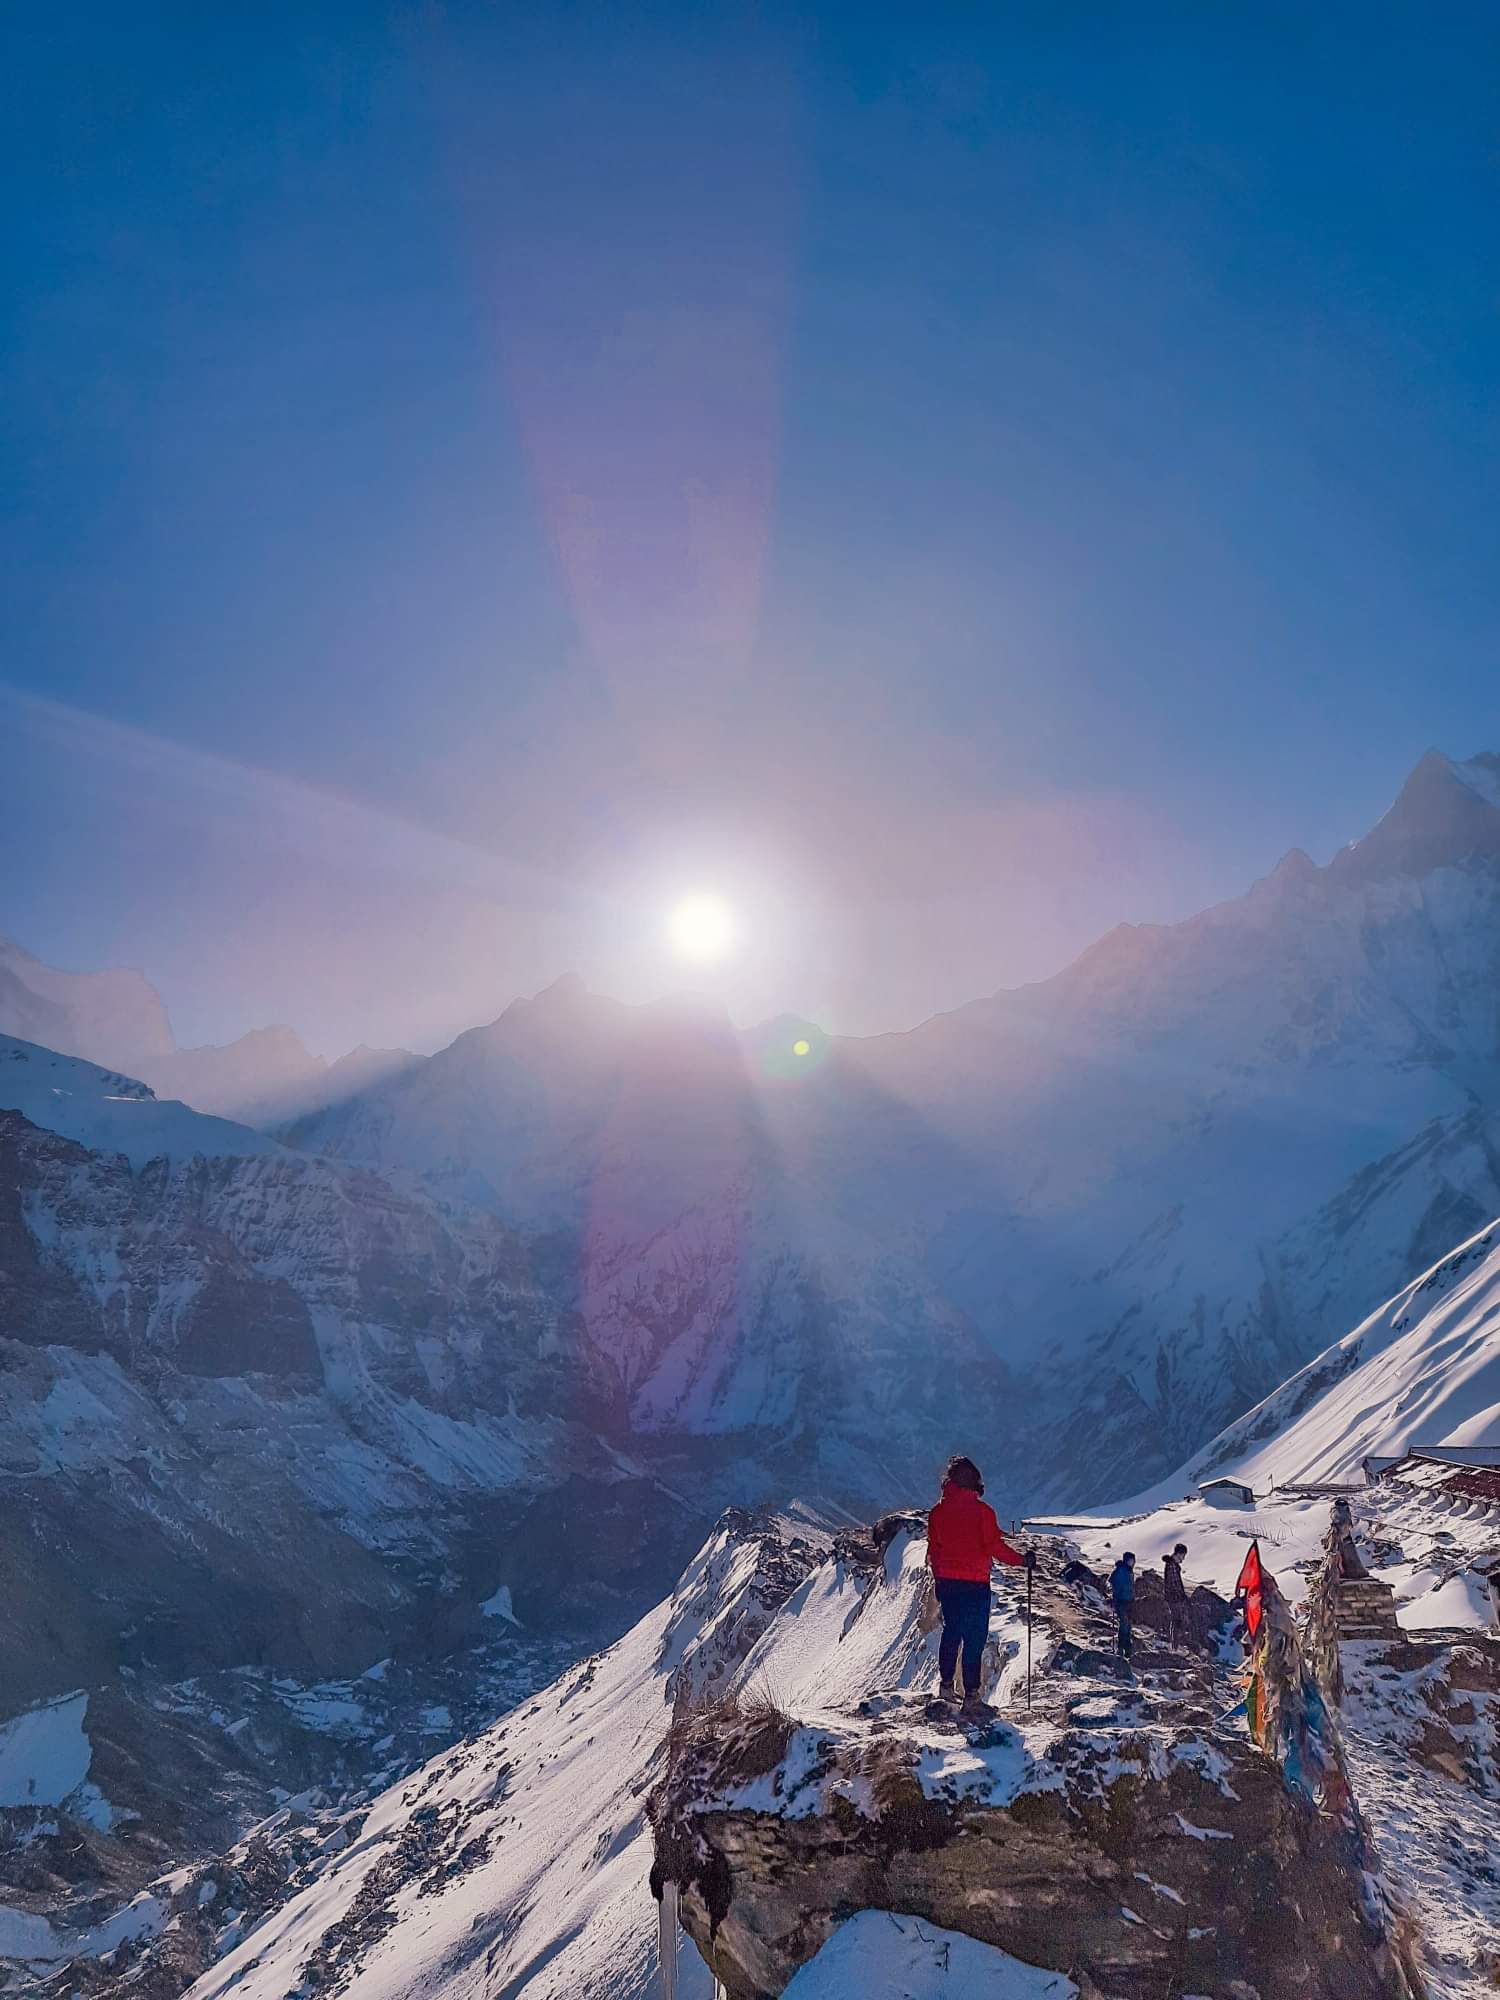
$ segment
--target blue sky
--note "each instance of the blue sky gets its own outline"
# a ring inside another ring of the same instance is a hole
[[[359,1040],[431,1043],[568,968],[633,998],[682,981],[661,947],[660,911],[681,889],[716,887],[742,911],[740,950],[715,978],[741,1019],[797,1007],[840,1029],[882,1029],[1054,968],[1114,920],[1168,920],[1242,887],[1294,843],[1323,859],[1374,819],[1423,748],[1497,749],[1499,234],[1494,9],[759,8],[267,5],[11,11],[1,32],[10,190],[0,240],[0,632],[0,928],[58,963],[137,963],[161,985],[185,1041],[288,1018],[329,1054]]]

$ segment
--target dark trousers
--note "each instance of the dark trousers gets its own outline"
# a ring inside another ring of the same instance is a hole
[[[1131,1654],[1133,1635],[1132,1604],[1116,1602],[1115,1608],[1117,1619],[1117,1633],[1116,1650],[1119,1657],[1128,1660]]]
[[[962,1651],[964,1688],[967,1694],[976,1694],[980,1689],[984,1648],[987,1642],[991,1604],[991,1592],[988,1583],[940,1578],[934,1579],[936,1593],[943,1617],[943,1627],[939,1651],[940,1678],[946,1683],[952,1681]]]
[[[1191,1623],[1188,1603],[1183,1600],[1168,1599],[1166,1606],[1168,1644],[1190,1647],[1192,1640]]]

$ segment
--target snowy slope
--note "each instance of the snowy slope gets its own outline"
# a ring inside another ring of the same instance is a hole
[[[1027,1965],[1009,1954],[959,1933],[886,1911],[865,1910],[846,1921],[785,1988],[786,2000],[933,2000],[1076,2000],[1078,1987],[1064,1975]]]
[[[1212,1473],[1231,1470],[1259,1490],[1301,1481],[1360,1481],[1365,1456],[1395,1454],[1414,1444],[1500,1444],[1500,1223],[1493,1223],[1447,1255],[1197,1454],[1167,1486],[1180,1493]]]
[[[573,2000],[580,1994],[646,2000],[657,1988],[657,1919],[647,1884],[652,1852],[644,1799],[662,1753],[675,1692],[685,1681],[701,1699],[721,1689],[801,1576],[825,1557],[828,1539],[801,1519],[760,1524],[739,1515],[720,1525],[690,1566],[676,1592],[609,1650],[583,1662],[540,1696],[387,1794],[307,1889],[252,1928],[193,1986],[191,2000],[281,2000],[307,1980],[309,1964],[338,1972],[348,2000],[415,2000],[418,1995],[483,1994],[490,2000]],[[679,2000],[710,2000],[713,1985],[690,1945],[683,1950]]]
[[[1229,1594],[1253,1535],[1294,1599],[1298,1575],[1317,1562],[1327,1524],[1327,1499],[1282,1490],[1322,1482],[1360,1486],[1366,1455],[1394,1455],[1411,1445],[1500,1443],[1500,1224],[1494,1224],[1458,1246],[1218,1437],[1167,1480],[1137,1498],[1060,1523],[1095,1564],[1107,1568],[1127,1546],[1143,1566],[1155,1567],[1179,1539],[1189,1546],[1188,1574]],[[1500,1555],[1500,1510],[1475,1503],[1455,1511],[1442,1495],[1381,1483],[1353,1499],[1374,1538],[1371,1571],[1393,1587],[1401,1624],[1413,1633],[1445,1626],[1488,1627],[1493,1611],[1477,1565]],[[1224,1473],[1245,1480],[1257,1497],[1250,1508],[1217,1506],[1196,1496],[1197,1482]]]
[[[318,1953],[352,1968],[347,1992],[364,2000],[403,2000],[468,1988],[495,1996],[573,1997],[609,1971],[614,1992],[646,1995],[655,1980],[655,1919],[644,1881],[649,1865],[640,1791],[667,1719],[661,1680],[653,1670],[670,1622],[670,1606],[662,1606],[598,1662],[589,1663],[472,1746],[462,1747],[378,1803],[345,1853],[315,1888],[254,1929],[193,1990],[195,2000],[233,1993],[241,2000],[284,2000]],[[411,1830],[428,1811],[434,1837],[420,1846],[411,1874],[401,1879]],[[359,1921],[377,1898],[394,1935],[361,1937]],[[684,2000],[706,2000],[709,1986],[684,1988]],[[349,1941],[329,1942],[342,1925]]]
[[[1500,1445],[1500,1222],[1459,1245],[1156,1488],[1116,1507],[1034,1523],[1039,1530],[1065,1534],[1103,1571],[1129,1548],[1142,1568],[1156,1568],[1178,1541],[1187,1544],[1187,1576],[1230,1595],[1252,1537],[1294,1603],[1319,1560],[1328,1523],[1328,1497],[1303,1490],[1319,1482],[1347,1486],[1371,1575],[1391,1586],[1399,1624],[1413,1636],[1450,1628],[1492,1629],[1496,1616],[1486,1572],[1500,1557],[1500,1503],[1456,1495],[1420,1477],[1362,1485],[1367,1455],[1395,1456],[1411,1445]],[[1255,1495],[1252,1506],[1219,1506],[1197,1495],[1198,1481],[1225,1473],[1245,1481]]]
[[[7,1036],[0,1036],[0,1111],[15,1110],[31,1122],[97,1152],[124,1156],[135,1169],[159,1158],[183,1160],[199,1157],[247,1157],[278,1152],[276,1143],[249,1128],[193,1111],[181,1103],[159,1101],[145,1084],[83,1060]]]

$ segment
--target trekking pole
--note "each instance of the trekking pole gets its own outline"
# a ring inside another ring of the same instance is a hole
[[[1032,1600],[1034,1569],[1028,1565],[1027,1574],[1026,1643],[1027,1647],[1026,1662],[1026,1706],[1028,1710],[1031,1706],[1032,1688]]]

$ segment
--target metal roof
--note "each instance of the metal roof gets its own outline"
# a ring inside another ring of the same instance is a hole
[[[1500,1505],[1500,1464],[1452,1462],[1413,1452],[1385,1473],[1385,1479],[1401,1485]]]
[[[1366,1466],[1384,1470],[1413,1458],[1460,1466],[1500,1467],[1500,1442],[1463,1446],[1413,1443],[1396,1453],[1385,1455],[1369,1454],[1365,1460]]]

